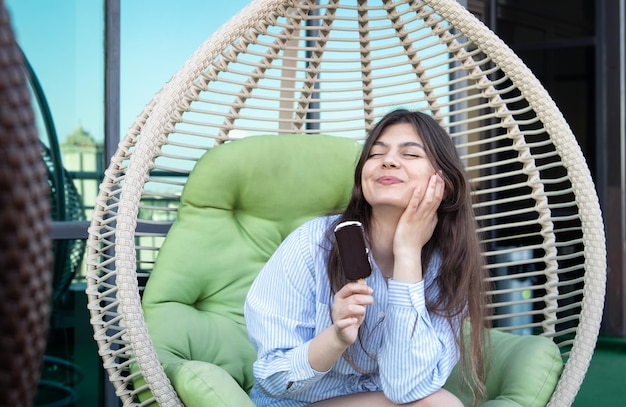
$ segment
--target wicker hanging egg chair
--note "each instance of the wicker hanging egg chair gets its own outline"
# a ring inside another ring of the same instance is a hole
[[[606,264],[604,229],[594,184],[578,143],[552,99],[528,68],[496,35],[454,0],[254,0],[207,39],[152,99],[126,134],[105,173],[89,229],[87,290],[92,323],[105,369],[125,407],[155,401],[161,405],[182,405],[160,361],[142,310],[142,296],[165,238],[176,218],[187,177],[201,158],[210,161],[210,152],[238,143],[243,136],[292,137],[323,134],[360,141],[379,117],[398,107],[428,112],[446,128],[457,146],[475,187],[476,211],[494,289],[493,324],[501,330],[547,337],[557,344],[565,366],[548,405],[571,406],[587,370],[599,330],[604,301]]]

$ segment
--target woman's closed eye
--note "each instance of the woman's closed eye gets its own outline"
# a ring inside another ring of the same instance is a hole
[[[404,157],[411,158],[421,158],[425,157],[425,153],[423,151],[415,150],[417,149],[414,149],[410,150],[402,152],[402,154]]]

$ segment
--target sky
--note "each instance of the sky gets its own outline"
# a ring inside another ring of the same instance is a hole
[[[57,133],[61,142],[80,125],[98,141],[102,141],[104,124],[103,104],[104,100],[104,0],[5,0],[17,39],[42,86],[51,110]],[[120,130],[122,137],[151,98],[172,75],[178,70],[197,47],[222,25],[248,4],[250,0],[231,0],[225,1],[201,0],[121,0],[121,51],[121,95]]]

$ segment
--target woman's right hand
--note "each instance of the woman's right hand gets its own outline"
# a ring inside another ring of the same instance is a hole
[[[334,303],[332,309],[333,323],[337,337],[341,343],[347,347],[356,341],[358,334],[358,330],[365,317],[367,305],[372,305],[374,301],[371,288],[365,284],[356,282],[352,282],[347,284],[336,293],[334,299]]]
[[[374,300],[372,295],[373,290],[365,284],[355,282],[347,284],[335,294],[332,310],[333,325],[329,326],[312,340],[309,347],[309,362],[312,368],[319,372],[328,371],[348,347],[355,342],[358,336],[358,330],[365,317],[367,305],[373,304]]]

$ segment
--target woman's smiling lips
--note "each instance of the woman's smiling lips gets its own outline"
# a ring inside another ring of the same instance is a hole
[[[391,176],[382,176],[377,179],[377,183],[384,185],[391,185],[398,184],[402,182],[401,180],[395,177]]]

